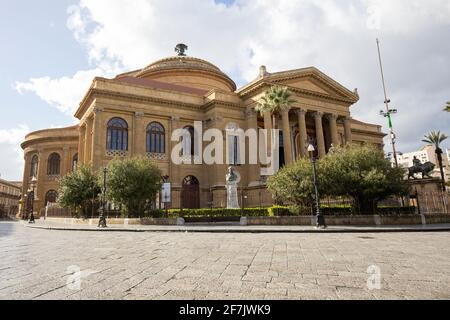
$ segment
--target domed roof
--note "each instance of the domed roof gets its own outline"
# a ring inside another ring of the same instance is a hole
[[[231,91],[236,91],[236,85],[232,79],[230,78],[217,67],[210,62],[197,58],[186,56],[174,56],[159,60],[145,67],[135,74],[135,77],[140,78],[146,78],[164,81],[171,81],[175,78],[174,83],[188,86],[196,84],[203,89],[223,89]],[[191,79],[195,77],[195,82]],[[210,81],[204,81],[208,79]]]
[[[222,73],[220,69],[211,63],[207,61],[197,58],[185,56],[174,56],[159,60],[149,65],[140,71],[144,73],[148,71],[162,70],[166,69],[183,68],[188,68],[201,69],[209,71]]]

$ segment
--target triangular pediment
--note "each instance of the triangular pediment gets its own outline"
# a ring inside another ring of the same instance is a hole
[[[335,92],[326,87],[326,86],[315,83],[312,79],[296,79],[298,80],[294,80],[283,82],[282,81],[283,84],[293,88],[295,88],[307,90],[330,95],[336,94]]]
[[[353,92],[348,89],[316,68],[312,67],[308,68],[287,71],[268,74],[264,77],[262,77],[238,91],[241,94],[245,94],[258,86],[258,84],[266,86],[275,85],[285,86],[297,93],[302,94],[317,95],[329,99],[333,99],[343,101],[350,103],[356,103],[359,99],[357,92]]]

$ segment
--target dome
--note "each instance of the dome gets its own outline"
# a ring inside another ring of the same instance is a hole
[[[139,78],[155,80],[190,87],[207,90],[217,89],[234,92],[236,89],[236,85],[232,79],[231,79],[216,66],[204,60],[192,57],[184,56],[175,56],[159,60],[147,66],[134,75]]]

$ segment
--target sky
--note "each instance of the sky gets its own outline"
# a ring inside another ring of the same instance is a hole
[[[441,130],[450,135],[450,115],[441,111],[450,97],[450,2],[446,0],[234,0],[68,0],[12,1],[0,0],[0,35],[2,46],[0,58],[0,174],[3,179],[21,180],[23,173],[23,154],[20,144],[28,132],[40,129],[73,125],[76,121],[73,115],[81,99],[95,76],[112,77],[118,73],[143,67],[158,59],[174,55],[174,46],[181,42],[189,46],[188,55],[205,59],[215,64],[234,79],[239,86],[257,77],[259,65],[266,65],[269,72],[314,66],[350,89],[358,88],[361,100],[351,108],[353,118],[382,125],[386,133],[386,120],[378,114],[384,102],[375,38],[380,39],[388,93],[393,108],[399,109],[393,120],[398,139],[396,148],[401,152],[409,152],[420,148],[422,136],[431,130]],[[386,151],[390,151],[390,143],[386,138]],[[450,147],[450,139],[443,146]]]

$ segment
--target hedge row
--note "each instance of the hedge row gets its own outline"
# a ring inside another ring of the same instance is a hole
[[[209,209],[170,209],[168,212],[170,217],[232,217],[245,216],[249,217],[294,216],[307,216],[313,214],[312,208],[298,207],[274,206],[267,208],[256,208],[234,209],[217,208]],[[415,214],[416,210],[415,207],[379,207],[377,213],[381,215],[394,215]],[[334,207],[324,206],[320,208],[323,215],[357,215],[350,206],[336,206]],[[165,210],[154,210],[145,214],[146,217],[152,217],[157,218],[165,216]]]

